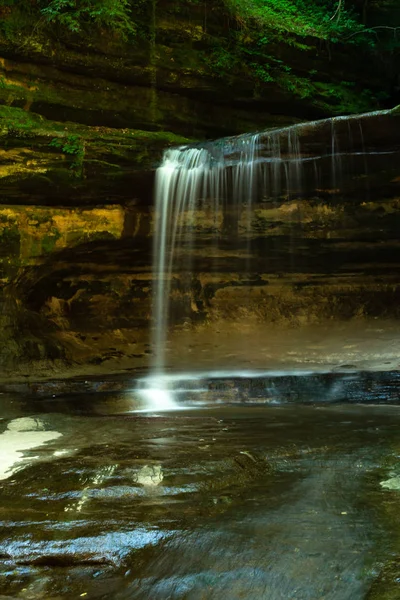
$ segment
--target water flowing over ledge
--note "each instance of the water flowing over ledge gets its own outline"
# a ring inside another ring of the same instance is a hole
[[[251,229],[254,207],[261,203],[272,205],[304,197],[313,190],[328,188],[331,194],[338,194],[348,182],[368,173],[367,154],[391,154],[398,145],[397,136],[392,136],[388,142],[388,117],[391,111],[379,111],[362,115],[328,119],[192,145],[168,149],[156,174],[155,191],[155,211],[156,225],[153,243],[153,278],[154,286],[152,344],[153,352],[152,375],[149,382],[149,393],[154,399],[157,395],[166,408],[172,408],[171,396],[166,390],[169,384],[164,376],[166,366],[165,351],[170,326],[177,317],[171,309],[172,284],[174,273],[178,273],[189,285],[193,277],[193,262],[201,236],[197,223],[199,212],[207,215],[210,240],[208,250],[211,271],[217,268],[212,256],[217,256],[224,239],[242,238],[245,242],[244,257],[244,270],[250,277],[254,267],[251,256]],[[355,184],[362,187],[361,193],[368,197],[369,189],[358,180]],[[379,140],[383,128],[385,135],[385,149],[380,149]],[[382,120],[382,127],[376,128],[376,120]],[[372,119],[375,123],[372,132],[369,124]],[[264,260],[268,270],[268,255]]]
[[[0,300],[4,351],[0,376],[2,381],[30,378],[133,372],[154,368],[154,352],[148,336],[152,322],[151,293],[159,283],[171,291],[162,302],[168,325],[163,363],[167,372],[191,370],[296,367],[299,361],[336,368],[342,364],[357,364],[360,369],[396,368],[397,324],[400,315],[398,266],[400,214],[399,199],[400,119],[393,111],[329,120],[187,146],[170,150],[169,163],[173,179],[184,191],[183,180],[199,183],[194,210],[181,210],[176,226],[172,271],[159,281],[156,268],[152,273],[152,246],[159,219],[151,199],[155,171],[147,171],[147,188],[131,175],[129,204],[82,209],[24,206],[12,211],[4,205],[0,217],[3,233],[9,241],[0,260],[4,286]],[[165,268],[171,263],[170,243],[175,231],[172,226],[165,231],[170,240],[165,247]],[[315,336],[324,347],[317,357],[313,349]],[[342,331],[342,346],[331,338],[336,332]],[[196,168],[181,166],[191,156]],[[210,181],[217,192],[201,190]],[[348,340],[347,328],[351,328],[357,340]],[[350,351],[342,350],[355,343],[357,352]],[[247,194],[239,183],[247,180]],[[91,186],[89,173],[84,186]],[[292,150],[288,151],[288,131]],[[370,333],[379,329],[386,333]]]

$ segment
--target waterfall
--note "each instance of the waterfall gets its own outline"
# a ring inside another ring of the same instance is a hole
[[[167,354],[168,332],[172,322],[171,299],[174,293],[174,275],[189,278],[189,288],[198,237],[201,233],[196,217],[205,206],[212,215],[212,243],[215,249],[224,236],[244,235],[249,245],[252,233],[252,207],[255,202],[275,202],[277,198],[289,200],[300,198],[307,191],[318,188],[323,177],[325,186],[337,187],[346,153],[340,153],[340,140],[343,135],[342,117],[292,126],[250,135],[245,135],[199,144],[178,147],[166,150],[156,174],[155,193],[155,231],[153,249],[153,289],[152,346],[153,356],[151,376],[146,384],[147,394],[155,408],[172,408],[174,404],[172,393],[168,388],[168,373]],[[368,115],[345,118],[345,135],[351,139],[351,154],[360,154],[364,147],[362,119]],[[328,165],[330,175],[321,175],[321,166]],[[247,272],[251,270],[251,258],[246,263]],[[210,247],[210,261],[214,253]]]
[[[224,231],[233,235],[238,226],[241,214],[245,210],[246,229],[251,229],[252,202],[267,190],[269,194],[278,195],[283,170],[288,189],[291,181],[298,183],[300,178],[298,137],[295,129],[287,131],[286,147],[290,158],[285,162],[281,156],[281,131],[271,135],[265,144],[266,156],[261,160],[259,154],[260,134],[244,135],[198,146],[184,146],[167,150],[164,154],[162,163],[156,172],[155,195],[155,217],[156,221],[153,248],[153,278],[154,284],[152,342],[153,355],[152,374],[145,384],[145,396],[155,408],[174,408],[174,401],[166,371],[166,348],[170,317],[170,305],[173,273],[182,271],[190,274],[196,235],[196,213],[206,203],[214,216],[215,244]]]
[[[251,219],[251,203],[257,188],[257,177],[259,169],[257,161],[257,147],[258,135],[239,137],[232,143],[232,153],[235,158],[226,160],[218,144],[201,147],[183,147],[167,150],[162,163],[156,174],[155,201],[156,227],[153,250],[154,300],[152,345],[154,354],[153,371],[156,376],[161,376],[165,369],[165,349],[170,311],[171,281],[173,272],[184,270],[190,272],[196,233],[196,211],[207,201],[211,203],[211,211],[214,216],[215,227],[217,234],[219,217],[227,205],[229,190],[232,194],[231,202],[234,212],[238,214],[242,206],[246,204],[247,217]]]

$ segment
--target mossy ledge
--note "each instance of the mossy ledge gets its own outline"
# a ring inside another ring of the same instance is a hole
[[[189,142],[187,138],[163,131],[146,131],[131,129],[116,129],[104,127],[93,127],[69,122],[63,123],[48,120],[39,115],[15,107],[0,106],[0,179],[2,190],[1,204],[42,204],[59,205],[122,202],[136,198],[146,203],[151,196],[152,174],[166,146]]]

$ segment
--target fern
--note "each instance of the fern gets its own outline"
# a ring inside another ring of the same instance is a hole
[[[94,25],[98,27],[111,29],[119,33],[124,39],[135,34],[136,30],[135,25],[131,18],[130,4],[129,0],[53,0],[45,6],[41,8],[41,13],[48,22],[56,22],[73,32],[79,33],[84,28],[88,26]]]

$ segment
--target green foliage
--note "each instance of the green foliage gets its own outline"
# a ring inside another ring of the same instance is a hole
[[[215,46],[211,53],[207,57],[207,62],[209,67],[219,73],[227,73],[236,66],[237,62],[237,58],[234,53],[227,48],[221,45],[217,45],[219,46]]]
[[[264,83],[275,82],[275,77],[271,73],[268,66],[264,66],[256,63],[249,63],[249,67],[251,68],[251,72],[255,78]]]
[[[343,7],[337,10],[338,2],[331,0],[223,0],[231,12],[241,23],[255,24],[259,27],[266,27],[274,31],[304,37],[310,36],[335,42],[339,41],[343,36],[363,31],[364,27],[359,21],[354,13]]]
[[[0,30],[7,39],[13,40],[17,37],[21,37],[24,31],[29,32],[48,29],[56,25],[62,30],[74,33],[88,33],[95,28],[99,31],[106,30],[115,32],[123,41],[133,37],[137,34],[138,26],[136,19],[137,15],[141,13],[142,9],[148,5],[150,0],[13,0],[0,0]]]
[[[234,19],[235,27],[231,27],[228,35],[215,43],[212,53],[204,60],[215,76],[223,77],[240,75],[245,64],[248,75],[254,82],[254,96],[259,96],[261,85],[273,83],[289,94],[302,99],[315,98],[312,102],[328,112],[358,112],[369,109],[388,98],[387,90],[373,93],[369,90],[362,94],[354,86],[354,82],[348,81],[330,83],[325,74],[321,77],[315,69],[310,69],[307,76],[304,72],[296,73],[295,65],[286,63],[285,56],[291,55],[281,50],[289,46],[301,52],[315,52],[316,43],[330,57],[335,51],[335,45],[342,45],[339,51],[343,54],[343,46],[358,47],[359,54],[365,52],[366,61],[372,50],[375,56],[380,52],[400,50],[400,26],[397,37],[393,22],[385,11],[393,8],[398,0],[371,0],[367,7],[379,12],[390,26],[379,25],[369,26],[361,4],[336,0],[220,0]],[[310,55],[304,60],[310,63]]]
[[[129,0],[51,0],[51,2],[41,7],[40,12],[48,22],[56,22],[73,32],[79,32],[88,25],[95,25],[101,28],[104,27],[118,32],[124,38],[135,33],[136,29],[131,17]]]
[[[0,31],[7,39],[12,40],[21,36],[22,32],[32,27],[32,24],[36,25],[40,17],[40,15],[37,8],[33,2],[27,2],[23,0],[0,0]]]
[[[332,87],[328,73],[318,73],[322,59],[353,52],[348,46],[358,46],[358,54],[376,62],[376,57],[381,56],[391,63],[400,49],[400,29],[391,15],[397,15],[400,27],[399,0],[370,0],[366,3],[358,0],[86,0],[0,0],[0,31],[15,45],[24,45],[28,39],[39,47],[51,46],[57,36],[62,43],[71,39],[76,43],[78,33],[84,44],[95,37],[94,45],[98,47],[100,36],[107,32],[113,49],[115,40],[129,40],[132,44],[138,44],[138,37],[142,36],[152,43],[149,64],[155,82],[158,67],[172,67],[171,76],[178,70],[208,75],[223,79],[227,83],[241,77],[245,79],[244,85],[253,89],[254,97],[264,94],[269,85],[279,86],[286,93],[302,99],[317,97],[314,104],[321,102],[324,109],[333,106],[346,112],[358,111],[364,106],[371,108],[387,98],[387,90],[377,91],[374,83],[374,96],[361,96],[360,90],[353,89],[353,82],[337,81]],[[5,102],[9,102],[5,92],[11,85],[0,79],[0,91]],[[296,60],[292,48],[307,55]],[[171,21],[179,15],[178,28],[171,27]],[[182,57],[176,60],[176,49],[182,47]],[[165,53],[163,65],[163,43],[172,55]],[[175,37],[171,42],[167,38],[172,30]],[[178,36],[180,30],[186,47]],[[204,14],[204,25],[199,23]],[[344,63],[343,74],[348,69]],[[321,58],[315,57],[316,49]]]
[[[282,74],[279,79],[279,83],[281,87],[293,95],[304,99],[311,97],[315,93],[315,89],[312,83],[309,79],[292,75]]]
[[[71,163],[70,168],[78,178],[82,175],[85,150],[84,142],[80,136],[71,134],[65,137],[58,137],[54,138],[50,141],[49,146],[55,148],[60,149],[63,153],[74,157]]]
[[[80,153],[82,148],[82,142],[80,136],[76,135],[70,135],[64,138],[53,138],[49,144],[50,147],[58,148],[62,150],[63,153],[72,155],[76,155]]]

